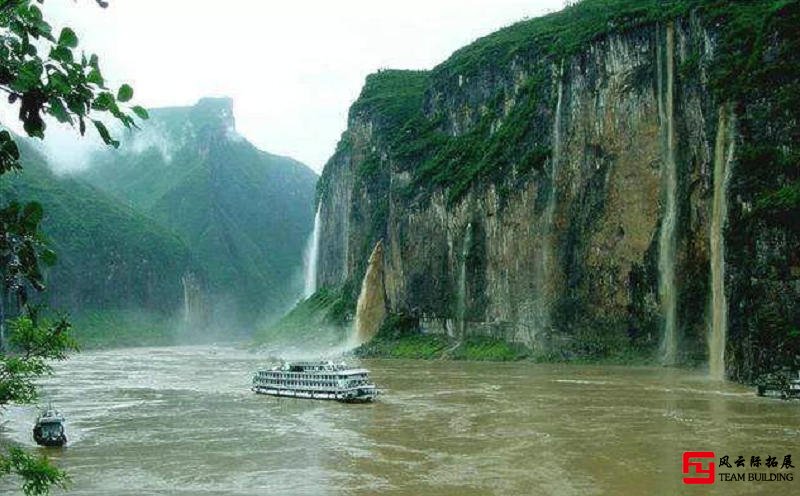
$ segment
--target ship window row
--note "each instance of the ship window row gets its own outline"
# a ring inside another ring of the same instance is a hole
[[[278,378],[282,378],[294,380],[298,380],[301,376],[304,377],[309,377],[309,374],[298,374],[274,372],[268,371],[270,372],[261,372],[258,374],[262,377],[266,377],[272,379]],[[312,377],[316,380],[336,380],[341,377],[337,375],[332,375],[328,374],[322,375],[313,374]]]
[[[322,381],[300,380],[266,380],[267,383],[280,386],[294,386],[317,387],[323,387],[328,388],[337,387],[336,381]],[[346,382],[346,387],[358,387],[368,385],[366,378],[361,378],[359,379],[352,379]]]
[[[299,386],[325,388],[332,388],[336,386],[335,382],[324,382],[302,381],[271,381],[271,383],[276,385],[283,386]]]
[[[367,379],[367,374],[334,375],[324,374],[326,375],[308,374],[294,374],[278,373],[270,371],[262,371],[257,374],[259,379],[271,382],[286,381],[292,381],[296,383],[308,384],[310,382],[320,383],[321,382],[329,382],[341,380],[365,382]]]

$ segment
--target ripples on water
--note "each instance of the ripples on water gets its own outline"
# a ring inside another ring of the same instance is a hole
[[[756,398],[750,390],[734,385],[709,383],[700,375],[668,369],[425,361],[366,361],[376,382],[387,391],[375,404],[367,405],[275,398],[252,394],[248,388],[253,372],[266,361],[267,356],[225,347],[184,347],[118,350],[83,353],[57,366],[57,375],[43,384],[43,402],[51,401],[68,416],[69,447],[46,452],[74,478],[70,495],[264,495],[434,494],[438,495],[617,494],[708,494],[708,486],[698,489],[680,484],[680,456],[683,451],[703,449],[731,455],[795,455],[800,435],[797,403]],[[4,439],[38,450],[29,435],[36,410],[18,407],[6,411]],[[762,494],[765,488],[753,482],[711,486],[721,494]],[[797,482],[772,485],[769,494],[790,494],[797,489]]]

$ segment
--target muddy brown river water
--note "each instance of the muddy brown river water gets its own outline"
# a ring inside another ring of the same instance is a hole
[[[792,454],[794,466],[800,467],[800,403],[757,398],[749,387],[709,382],[699,373],[661,368],[376,360],[362,362],[386,393],[373,405],[355,405],[254,395],[249,389],[252,373],[265,362],[266,356],[230,347],[137,348],[83,353],[57,366],[57,375],[43,384],[44,401],[51,401],[67,415],[70,444],[62,450],[36,448],[29,433],[36,413],[31,407],[13,407],[5,413],[0,442],[20,444],[47,453],[73,477],[69,495],[521,495],[800,494],[800,482],[717,482],[712,485],[683,485],[680,460],[684,451],[714,451],[716,457],[730,456],[731,469],[717,467],[716,472],[800,475],[796,469],[780,469],[785,455]],[[749,468],[750,456],[776,456],[778,468]],[[17,494],[9,480],[0,481],[0,494]],[[733,460],[742,454],[748,466],[738,469]]]

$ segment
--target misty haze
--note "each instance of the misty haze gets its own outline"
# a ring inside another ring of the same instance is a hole
[[[0,0],[0,382],[0,493],[14,495],[455,495],[798,494],[800,378],[800,2],[793,0],[366,1],[212,2],[137,0]]]

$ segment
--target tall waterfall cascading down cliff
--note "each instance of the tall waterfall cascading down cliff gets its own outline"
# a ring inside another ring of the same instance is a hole
[[[663,319],[662,362],[666,365],[676,364],[677,356],[677,291],[675,285],[676,225],[677,217],[677,168],[675,151],[674,104],[675,95],[674,62],[675,43],[674,38],[674,27],[671,23],[666,26],[665,59],[658,64],[659,108],[662,129],[664,150],[663,173],[664,205],[659,240],[659,258],[658,262],[659,282],[659,293]],[[666,88],[662,80],[662,67],[666,68]],[[662,54],[659,47],[658,54]]]
[[[561,159],[561,130],[564,89],[563,80],[563,60],[558,69],[557,98],[553,122],[552,141],[552,155],[550,161],[550,188],[548,200],[542,218],[540,259],[536,271],[538,292],[536,310],[538,323],[533,332],[538,332],[548,329],[551,324],[551,303],[556,294],[555,269],[555,245],[553,225],[557,203],[557,180]]]
[[[307,299],[315,293],[317,288],[317,271],[319,256],[319,252],[320,232],[321,222],[320,218],[321,214],[321,204],[318,205],[314,219],[314,225],[313,230],[309,238],[307,246],[304,255],[304,264],[305,272],[303,297]]]
[[[386,302],[383,269],[383,245],[380,239],[372,251],[362,283],[361,289],[357,303],[355,321],[355,332],[353,344],[357,346],[369,342],[377,332],[386,315]]]
[[[457,292],[456,293],[456,314],[458,334],[459,338],[463,338],[466,330],[466,290],[467,268],[467,261],[473,237],[473,230],[472,223],[468,223],[466,227],[463,242],[461,253]]]
[[[711,299],[711,323],[708,334],[709,374],[713,380],[725,380],[725,351],[728,322],[727,309],[727,300],[725,292],[725,244],[724,233],[728,212],[727,197],[731,165],[735,150],[735,139],[733,139],[735,123],[731,111],[724,105],[719,108],[719,116],[714,156],[712,219],[710,233]]]

